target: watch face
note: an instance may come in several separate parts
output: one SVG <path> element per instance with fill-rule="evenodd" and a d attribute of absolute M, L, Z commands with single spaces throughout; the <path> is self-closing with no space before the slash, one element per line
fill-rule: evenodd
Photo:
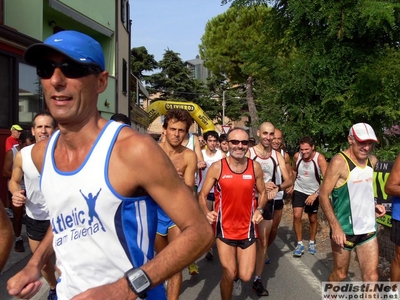
<path fill-rule="evenodd" d="M 146 276 L 143 273 L 143 275 L 138 277 L 132 281 L 132 283 L 137 291 L 141 292 L 140 291 L 145 289 L 149 286 L 149 282 Z"/>
<path fill-rule="evenodd" d="M 139 294 L 149 288 L 151 284 L 145 273 L 140 269 L 135 269 L 128 272 L 127 271 L 127 276 L 129 281 L 134 289 L 135 293 Z"/>

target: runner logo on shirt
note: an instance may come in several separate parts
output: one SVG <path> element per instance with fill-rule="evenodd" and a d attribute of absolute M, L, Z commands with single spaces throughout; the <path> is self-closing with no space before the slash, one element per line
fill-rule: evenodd
<path fill-rule="evenodd" d="M 82 237 L 92 235 L 97 232 L 101 229 L 104 233 L 106 231 L 95 209 L 96 202 L 102 189 L 100 188 L 95 197 L 91 192 L 84 194 L 81 189 L 79 191 L 84 199 L 88 207 L 88 211 L 80 210 L 78 211 L 76 207 L 72 210 L 70 214 L 66 214 L 62 213 L 58 216 L 56 218 L 52 218 L 51 223 L 53 232 L 56 234 L 64 233 L 62 232 L 69 230 L 71 234 L 66 234 L 65 236 L 58 239 L 55 242 L 56 245 L 60 245 L 69 240 L 76 240 Z M 98 220 L 95 223 L 95 217 Z"/>

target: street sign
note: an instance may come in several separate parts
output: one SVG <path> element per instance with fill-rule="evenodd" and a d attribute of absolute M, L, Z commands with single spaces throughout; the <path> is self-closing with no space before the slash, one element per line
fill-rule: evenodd
<path fill-rule="evenodd" d="M 227 134 L 231 128 L 231 126 L 227 125 L 222 125 L 222 128 L 225 134 Z"/>

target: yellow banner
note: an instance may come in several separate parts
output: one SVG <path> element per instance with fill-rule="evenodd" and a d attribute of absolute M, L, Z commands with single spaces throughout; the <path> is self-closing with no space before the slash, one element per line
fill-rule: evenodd
<path fill-rule="evenodd" d="M 375 168 L 373 177 L 374 195 L 376 202 L 385 206 L 386 210 L 386 214 L 380 218 L 377 219 L 377 222 L 381 224 L 386 226 L 391 227 L 391 212 L 392 196 L 386 194 L 384 190 L 385 185 L 388 178 L 391 170 L 393 166 L 394 162 L 378 162 L 375 166 Z"/>

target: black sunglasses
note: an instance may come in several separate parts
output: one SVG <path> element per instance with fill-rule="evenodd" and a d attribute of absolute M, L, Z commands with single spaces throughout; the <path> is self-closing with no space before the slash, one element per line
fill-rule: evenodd
<path fill-rule="evenodd" d="M 64 62 L 60 63 L 56 63 L 53 61 L 45 61 L 37 65 L 37 75 L 43 79 L 47 79 L 51 78 L 54 72 L 55 68 L 60 68 L 61 72 L 68 78 L 79 78 L 84 77 L 91 74 L 97 75 L 102 72 L 101 68 L 99 66 L 92 64 L 80 64 L 75 62 L 69 61 Z"/>
<path fill-rule="evenodd" d="M 240 142 L 243 146 L 245 146 L 249 144 L 249 140 L 231 140 L 227 141 L 230 142 L 234 145 L 239 145 Z"/>

